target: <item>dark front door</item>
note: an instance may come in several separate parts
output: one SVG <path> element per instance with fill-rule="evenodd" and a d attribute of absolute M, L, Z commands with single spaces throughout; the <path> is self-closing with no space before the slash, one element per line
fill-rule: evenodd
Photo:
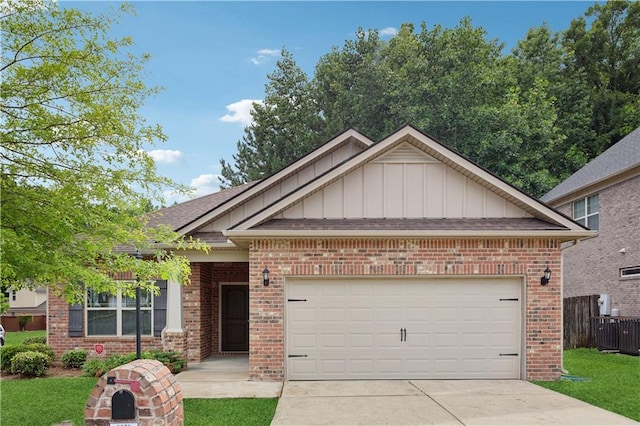
<path fill-rule="evenodd" d="M 249 351 L 249 290 L 248 285 L 223 285 L 221 297 L 222 302 L 221 313 L 222 351 Z"/>

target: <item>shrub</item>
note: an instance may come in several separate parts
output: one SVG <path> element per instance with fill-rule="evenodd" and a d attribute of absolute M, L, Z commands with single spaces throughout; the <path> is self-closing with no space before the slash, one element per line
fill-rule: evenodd
<path fill-rule="evenodd" d="M 174 374 L 176 374 L 183 370 L 186 367 L 187 361 L 180 352 L 175 351 L 171 351 L 167 352 L 159 350 L 154 350 L 152 351 L 146 351 L 141 354 L 142 358 L 147 359 L 154 359 L 159 361 L 169 368 L 170 371 Z"/>
<path fill-rule="evenodd" d="M 33 351 L 26 351 L 15 354 L 11 362 L 11 373 L 18 374 L 24 377 L 38 377 L 43 375 L 47 370 L 49 363 L 47 355 L 41 352 Z"/>
<path fill-rule="evenodd" d="M 87 350 L 71 350 L 66 352 L 62 356 L 61 361 L 63 368 L 71 369 L 72 368 L 81 368 L 86 361 L 87 357 Z"/>
<path fill-rule="evenodd" d="M 25 331 L 26 325 L 32 322 L 33 320 L 33 316 L 23 315 L 19 315 L 18 318 L 19 326 L 21 331 Z"/>
<path fill-rule="evenodd" d="M 45 336 L 34 336 L 36 337 L 31 337 L 24 339 L 23 344 L 35 344 L 33 343 L 46 344 L 47 342 L 47 337 Z"/>
<path fill-rule="evenodd" d="M 105 359 L 92 358 L 87 360 L 81 368 L 86 376 L 97 377 L 101 376 L 110 370 L 117 367 L 128 363 L 136 359 L 136 353 L 131 353 L 123 355 L 113 355 Z M 183 370 L 186 366 L 187 362 L 181 353 L 174 351 L 166 352 L 159 350 L 146 351 L 141 354 L 141 359 L 154 359 L 159 361 L 169 368 L 172 373 L 175 374 Z"/>
<path fill-rule="evenodd" d="M 54 361 L 55 357 L 54 353 L 51 347 L 50 347 L 45 344 L 37 343 L 25 344 L 3 346 L 0 350 L 0 368 L 5 371 L 11 371 L 13 358 L 19 353 L 30 351 L 38 352 L 44 354 L 47 360 L 47 368 Z"/>

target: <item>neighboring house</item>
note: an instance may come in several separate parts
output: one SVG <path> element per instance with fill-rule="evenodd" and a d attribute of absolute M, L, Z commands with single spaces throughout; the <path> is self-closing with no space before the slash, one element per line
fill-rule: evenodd
<path fill-rule="evenodd" d="M 1 316 L 0 320 L 2 324 L 7 331 L 17 331 L 24 327 L 28 330 L 46 330 L 47 292 L 46 287 L 39 287 L 32 290 L 28 289 L 21 289 L 17 290 L 9 288 L 4 291 L 4 295 L 8 301 L 9 307 L 7 311 Z M 27 324 L 21 323 L 25 318 L 20 317 L 30 317 Z"/>
<path fill-rule="evenodd" d="M 639 127 L 568 178 L 542 197 L 542 201 L 579 222 L 598 232 L 596 237 L 581 241 L 563 250 L 564 297 L 597 294 L 610 294 L 611 309 L 618 309 L 621 316 L 640 316 L 640 129 Z"/>
<path fill-rule="evenodd" d="M 47 297 L 47 291 L 45 286 L 32 289 L 23 289 L 15 290 L 10 288 L 5 292 L 5 296 L 9 302 L 9 308 L 5 315 L 13 316 L 28 315 L 46 315 Z"/>
<path fill-rule="evenodd" d="M 304 157 L 265 179 L 162 209 L 154 223 L 165 223 L 181 234 L 200 238 L 211 246 L 210 253 L 184 252 L 191 262 L 191 284 L 183 288 L 174 282 L 162 283 L 161 295 L 144 303 L 145 329 L 144 347 L 184 351 L 192 362 L 217 354 L 249 353 L 249 373 L 252 380 L 365 379 L 558 379 L 562 363 L 562 303 L 561 244 L 595 234 L 408 125 L 376 143 L 354 130 L 346 131 Z M 70 306 L 61 299 L 50 297 L 48 340 L 57 353 L 73 348 L 92 349 L 95 343 L 104 344 L 106 354 L 134 349 L 131 325 L 131 300 L 90 294 L 84 306 Z M 551 272 L 549 283 L 541 284 L 541 277 L 547 267 Z"/>

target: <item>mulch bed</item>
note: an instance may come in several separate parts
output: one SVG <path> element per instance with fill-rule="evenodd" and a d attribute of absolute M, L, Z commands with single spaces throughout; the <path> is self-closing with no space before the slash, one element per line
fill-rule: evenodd
<path fill-rule="evenodd" d="M 79 377 L 83 376 L 83 371 L 80 369 L 67 369 L 58 364 L 50 366 L 42 377 L 46 378 L 51 377 Z M 1 380 L 11 380 L 22 379 L 19 375 L 15 374 L 11 374 L 3 371 L 0 375 Z"/>

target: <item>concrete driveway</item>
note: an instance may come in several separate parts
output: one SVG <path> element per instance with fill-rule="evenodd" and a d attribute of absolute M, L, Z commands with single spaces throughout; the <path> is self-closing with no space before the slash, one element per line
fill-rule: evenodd
<path fill-rule="evenodd" d="M 540 387 L 524 381 L 461 381 L 345 381 L 311 382 L 285 382 L 272 425 L 525 425 L 638 425 L 635 421 L 561 394 Z"/>

